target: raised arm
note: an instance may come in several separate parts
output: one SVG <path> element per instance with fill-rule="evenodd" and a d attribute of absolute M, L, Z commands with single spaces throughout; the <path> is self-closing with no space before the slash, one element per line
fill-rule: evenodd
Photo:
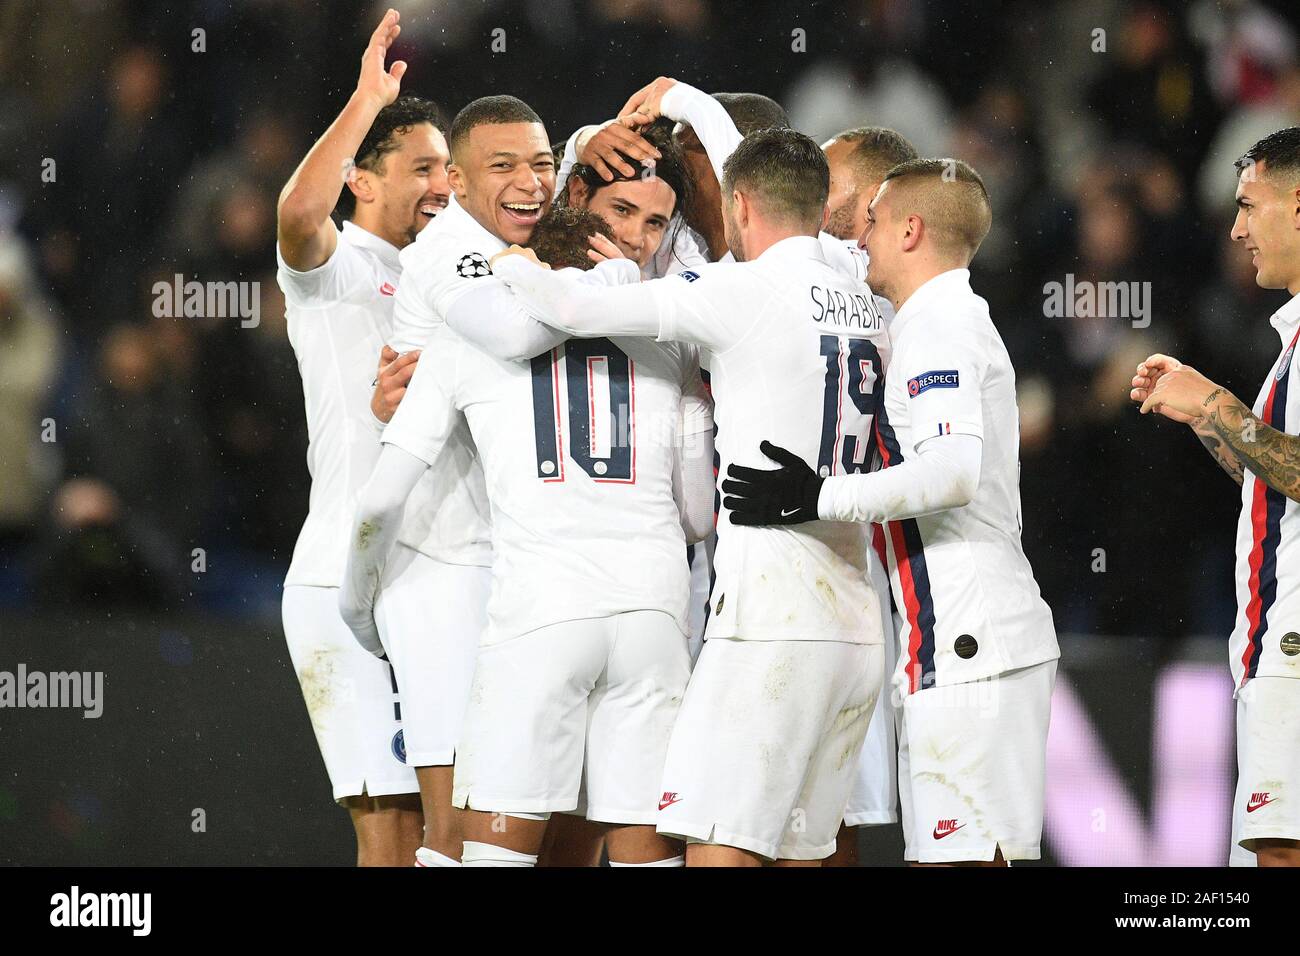
<path fill-rule="evenodd" d="M 743 138 L 724 107 L 710 95 L 689 85 L 668 77 L 660 77 L 632 95 L 620 112 L 620 121 L 648 124 L 661 115 L 691 127 L 705 149 L 718 181 L 722 181 L 723 165 Z"/>
<path fill-rule="evenodd" d="M 372 35 L 363 56 L 357 87 L 343 110 L 309 152 L 283 188 L 277 205 L 277 238 L 284 261 L 294 270 L 307 271 L 317 268 L 329 259 L 336 247 L 337 233 L 330 217 L 345 184 L 352 159 L 381 109 L 397 98 L 406 63 L 398 61 L 385 71 L 386 53 L 400 32 L 399 14 L 390 8 Z"/>
<path fill-rule="evenodd" d="M 346 569 L 338 599 L 341 616 L 360 644 L 371 653 L 381 657 L 384 653 L 374 620 L 374 606 L 386 562 L 397 540 L 407 498 L 429 465 L 396 445 L 386 444 L 361 495 L 349 538 Z"/>

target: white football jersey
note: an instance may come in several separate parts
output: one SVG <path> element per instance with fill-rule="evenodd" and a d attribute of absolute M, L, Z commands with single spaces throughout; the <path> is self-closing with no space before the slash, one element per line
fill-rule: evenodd
<path fill-rule="evenodd" d="M 609 310 L 609 328 L 698 345 L 703 350 L 715 404 L 716 442 L 721 474 L 733 463 L 760 468 L 776 467 L 758 449 L 764 439 L 791 450 L 827 475 L 868 471 L 872 462 L 871 430 L 876 404 L 875 389 L 888 360 L 888 334 L 869 288 L 828 265 L 816 237 L 785 238 L 748 263 L 718 263 L 633 287 L 603 290 L 598 305 Z M 829 640 L 877 644 L 882 642 L 878 600 L 867 576 L 868 527 L 862 524 L 819 522 L 766 528 L 733 526 L 725 506 L 719 515 L 714 587 L 706 636 L 761 640 Z M 496 271 L 523 293 L 540 316 L 552 313 L 558 288 L 534 265 L 506 261 Z"/>
<path fill-rule="evenodd" d="M 1236 545 L 1236 577 L 1237 615 L 1229 646 L 1230 663 L 1237 691 L 1255 676 L 1300 677 L 1300 504 L 1264 484 L 1247 468 L 1242 485 L 1242 507 L 1239 518 Z M 1295 436 L 1300 430 L 1300 384 L 1295 385 L 1296 367 L 1293 358 L 1300 332 L 1300 296 L 1293 297 L 1270 319 L 1281 340 L 1281 351 L 1252 408 L 1256 416 L 1275 429 Z"/>
<path fill-rule="evenodd" d="M 410 388 L 382 439 L 434 465 L 453 434 L 467 423 L 485 470 L 492 511 L 493 583 L 485 643 L 494 643 L 558 622 L 650 609 L 672 614 L 685 635 L 689 583 L 685 539 L 673 490 L 673 461 L 681 436 L 712 430 L 711 410 L 699 376 L 699 355 L 693 348 L 643 339 L 573 339 L 528 362 L 506 362 L 488 356 L 443 324 L 432 332 Z M 619 269 L 638 279 L 635 264 L 623 260 L 604 264 L 592 273 L 562 270 L 588 282 Z"/>
<path fill-rule="evenodd" d="M 491 276 L 487 260 L 506 246 L 460 208 L 453 194 L 448 205 L 399 255 L 406 280 L 396 298 L 390 346 L 400 353 L 424 348 L 433 330 L 442 326 L 447 309 L 480 278 Z M 429 468 L 409 498 L 398 541 L 444 563 L 488 566 L 492 561 L 490 517 L 482 466 L 464 423 L 447 440 L 436 468 Z M 428 358 L 423 353 L 417 367 Z"/>
<path fill-rule="evenodd" d="M 309 512 L 296 543 L 285 585 L 340 587 L 345 564 L 347 542 L 360 488 L 364 485 L 379 454 L 379 426 L 370 409 L 373 382 L 382 347 L 391 331 L 393 303 L 401 272 L 397 247 L 348 221 L 343 224 L 334 253 L 318 268 L 303 273 L 288 267 L 277 246 L 277 282 L 285 295 L 288 336 L 296 355 L 303 386 L 309 440 L 307 458 L 311 481 Z"/>
<path fill-rule="evenodd" d="M 967 269 L 948 271 L 926 282 L 905 302 L 890 325 L 893 353 L 877 428 L 878 446 L 884 468 L 909 460 L 929 437 L 961 433 L 982 439 L 981 473 L 975 496 L 966 506 L 915 518 L 886 523 L 891 585 L 902 623 L 895 687 L 901 694 L 984 678 L 1060 657 L 1051 612 L 1042 598 L 1021 544 L 1021 510 L 1019 490 L 1019 424 L 1014 372 L 1003 342 L 991 320 L 986 302 L 971 290 Z"/>

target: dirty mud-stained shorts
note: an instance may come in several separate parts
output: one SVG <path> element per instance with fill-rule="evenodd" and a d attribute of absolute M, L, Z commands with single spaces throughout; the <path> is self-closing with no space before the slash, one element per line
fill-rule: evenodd
<path fill-rule="evenodd" d="M 375 623 L 395 674 L 400 696 L 408 763 L 415 767 L 451 765 L 459 742 L 479 645 L 486 622 L 486 607 L 491 585 L 491 570 L 484 566 L 446 564 L 398 543 L 384 570 L 384 579 L 375 606 Z"/>
<path fill-rule="evenodd" d="M 1057 662 L 1053 660 L 1007 672 L 990 679 L 928 688 L 907 696 L 900 709 L 898 727 L 899 763 L 898 783 L 905 845 L 904 860 L 931 863 L 993 860 L 999 847 L 1005 860 L 1039 860 L 1044 808 L 1047 737 Z"/>
<path fill-rule="evenodd" d="M 771 859 L 814 860 L 833 853 L 864 739 L 883 679 L 882 646 L 830 641 L 751 641 L 717 638 L 705 642 L 670 740 L 658 824 L 659 832 L 697 842 L 737 847 Z"/>
<path fill-rule="evenodd" d="M 414 769 L 404 762 L 404 736 L 397 706 L 397 696 L 390 665 L 362 648 L 338 614 L 338 588 L 295 585 L 284 588 L 282 604 L 283 627 L 291 657 L 336 800 L 364 794 L 376 796 L 418 792 Z"/>

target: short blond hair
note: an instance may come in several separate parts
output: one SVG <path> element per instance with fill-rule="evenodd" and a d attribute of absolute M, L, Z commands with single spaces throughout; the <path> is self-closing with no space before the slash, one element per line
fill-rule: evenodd
<path fill-rule="evenodd" d="M 963 258 L 968 265 L 991 228 L 992 212 L 988 194 L 981 177 L 970 165 L 960 160 L 947 158 L 917 158 L 898 164 L 887 172 L 882 183 L 890 183 L 891 204 L 899 214 L 918 214 L 941 251 Z"/>

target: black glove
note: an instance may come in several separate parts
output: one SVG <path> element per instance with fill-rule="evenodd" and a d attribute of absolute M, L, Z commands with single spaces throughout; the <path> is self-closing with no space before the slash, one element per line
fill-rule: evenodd
<path fill-rule="evenodd" d="M 724 507 L 731 511 L 731 522 L 736 525 L 786 525 L 818 520 L 818 499 L 824 479 L 792 452 L 764 440 L 759 447 L 762 453 L 782 466 L 775 470 L 763 470 L 734 465 L 728 467 L 728 479 L 722 483 L 721 490 L 728 495 L 723 501 Z"/>

